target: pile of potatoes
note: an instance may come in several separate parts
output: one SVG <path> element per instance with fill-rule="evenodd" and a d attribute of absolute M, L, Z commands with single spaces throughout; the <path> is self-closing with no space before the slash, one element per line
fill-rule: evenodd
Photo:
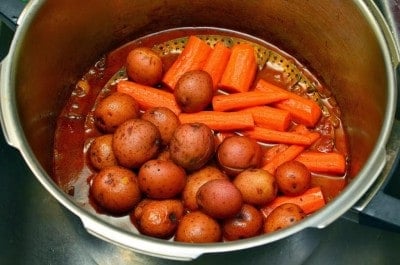
<path fill-rule="evenodd" d="M 167 108 L 159 107 L 142 111 L 136 101 L 131 96 L 118 92 L 113 92 L 97 104 L 93 114 L 96 126 L 103 134 L 92 141 L 88 153 L 89 160 L 96 172 L 90 181 L 90 196 L 98 206 L 108 214 L 119 216 L 129 214 L 131 221 L 142 234 L 165 239 L 173 238 L 177 241 L 197 243 L 242 239 L 281 229 L 303 219 L 305 215 L 299 206 L 292 204 L 282 204 L 265 218 L 259 208 L 271 202 L 280 193 L 291 196 L 301 194 L 310 186 L 311 175 L 305 166 L 298 162 L 289 162 L 282 165 L 274 176 L 259 167 L 263 156 L 262 147 L 254 140 L 246 136 L 232 135 L 220 142 L 216 140 L 215 133 L 203 123 L 195 123 L 181 124 L 176 114 Z M 183 111 L 188 112 L 199 111 L 209 104 L 212 96 L 212 85 L 206 72 L 196 71 L 183 76 L 176 88 L 175 96 Z M 159 83 L 162 77 L 163 69 L 162 60 L 149 48 L 136 48 L 128 55 L 126 67 L 129 79 L 139 83 L 152 86 Z M 191 99 L 194 86 L 200 94 Z"/>

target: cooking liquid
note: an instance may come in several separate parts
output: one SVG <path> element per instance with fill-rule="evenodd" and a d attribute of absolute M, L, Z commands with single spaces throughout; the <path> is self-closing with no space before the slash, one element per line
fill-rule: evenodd
<path fill-rule="evenodd" d="M 54 155 L 54 181 L 78 203 L 90 210 L 102 211 L 89 200 L 89 184 L 91 178 L 96 172 L 90 165 L 87 155 L 88 148 L 92 140 L 101 134 L 95 126 L 92 112 L 97 101 L 115 90 L 116 81 L 127 78 L 123 69 L 128 52 L 136 47 L 146 46 L 152 48 L 161 55 L 164 65 L 164 70 L 168 69 L 184 47 L 188 36 L 197 35 L 212 46 L 218 41 L 223 41 L 227 46 L 231 46 L 238 42 L 250 42 L 255 46 L 259 68 L 256 79 L 261 78 L 269 82 L 305 97 L 310 98 L 318 102 L 322 108 L 323 114 L 321 119 L 314 129 L 321 134 L 321 139 L 309 148 L 324 151 L 338 151 L 348 156 L 346 137 L 340 118 L 340 110 L 329 90 L 320 83 L 314 75 L 289 54 L 268 43 L 244 34 L 227 30 L 211 28 L 190 28 L 186 29 L 175 29 L 157 33 L 135 40 L 120 47 L 99 59 L 76 84 L 70 98 L 58 119 L 55 136 Z M 312 185 L 321 187 L 327 202 L 335 197 L 345 186 L 347 181 L 346 174 L 339 176 L 332 176 L 312 173 Z M 126 221 L 121 221 L 123 226 L 128 226 Z M 267 149 L 273 145 L 263 145 Z"/>

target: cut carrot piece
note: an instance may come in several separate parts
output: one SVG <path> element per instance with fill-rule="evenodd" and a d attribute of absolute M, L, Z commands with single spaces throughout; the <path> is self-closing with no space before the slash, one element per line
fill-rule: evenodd
<path fill-rule="evenodd" d="M 141 108 L 145 110 L 154 107 L 166 107 L 178 115 L 181 111 L 178 105 L 175 100 L 175 98 L 173 94 L 169 92 L 152 87 L 139 84 L 134 82 L 122 80 L 122 81 L 118 82 L 117 87 L 117 91 L 127 94 L 134 98 L 138 103 Z"/>
<path fill-rule="evenodd" d="M 171 89 L 173 90 L 177 82 L 182 75 L 188 71 L 195 70 L 200 70 L 203 66 L 207 59 L 212 49 L 209 45 L 197 37 L 193 35 L 189 37 L 185 47 L 182 52 L 175 61 L 165 74 L 162 80 L 163 83 Z"/>
<path fill-rule="evenodd" d="M 252 128 L 254 125 L 254 121 L 252 116 L 250 113 L 234 112 L 229 112 L 207 111 L 202 111 L 195 113 L 182 113 L 178 116 L 181 123 L 190 123 L 199 122 L 205 124 L 214 130 L 228 131 L 246 129 Z"/>
<path fill-rule="evenodd" d="M 262 161 L 262 165 L 266 165 L 268 163 L 278 154 L 286 150 L 289 146 L 290 145 L 282 144 L 276 144 L 269 148 L 264 151 Z"/>
<path fill-rule="evenodd" d="M 217 86 L 220 81 L 230 57 L 231 53 L 231 49 L 227 47 L 224 43 L 220 42 L 219 42 L 213 47 L 215 48 L 211 51 L 207 60 L 201 69 L 209 73 L 212 78 L 214 91 L 216 91 L 218 87 Z"/>
<path fill-rule="evenodd" d="M 285 203 L 292 203 L 296 204 L 303 210 L 305 214 L 309 214 L 314 212 L 322 208 L 326 203 L 322 191 L 320 187 L 312 187 L 302 194 L 298 196 L 292 196 L 294 197 L 286 196 L 279 196 L 275 198 L 272 202 L 261 208 L 261 212 L 263 213 L 264 217 L 266 217 L 277 207 Z"/>
<path fill-rule="evenodd" d="M 230 92 L 244 92 L 248 91 L 255 77 L 257 69 L 257 66 L 254 48 L 252 45 L 245 43 L 241 43 L 233 46 L 231 55 L 230 57 L 219 84 L 219 87 L 226 90 Z"/>
<path fill-rule="evenodd" d="M 252 129 L 247 131 L 243 131 L 244 134 L 259 141 L 267 143 L 278 143 L 289 144 L 304 145 L 308 146 L 312 144 L 312 139 L 308 135 L 296 133 L 297 132 L 291 132 L 279 131 L 271 129 L 259 127 L 260 126 L 256 126 Z"/>
<path fill-rule="evenodd" d="M 277 167 L 286 162 L 289 161 L 293 160 L 300 154 L 304 151 L 306 147 L 301 145 L 292 145 L 288 147 L 288 148 L 281 152 L 277 154 L 266 164 L 262 167 L 263 169 L 268 171 L 269 173 L 274 174 L 276 170 Z"/>
<path fill-rule="evenodd" d="M 249 112 L 253 115 L 254 121 L 256 125 L 261 127 L 268 128 L 280 131 L 286 131 L 290 124 L 291 120 L 291 116 L 289 112 L 285 110 L 280 109 L 267 106 L 259 106 L 255 107 L 250 107 L 240 111 Z"/>
<path fill-rule="evenodd" d="M 279 102 L 274 104 L 277 107 L 289 111 L 292 115 L 293 119 L 297 122 L 305 125 L 309 127 L 313 126 L 317 123 L 320 118 L 322 113 L 321 109 L 317 103 L 312 100 L 303 97 L 267 82 L 263 79 L 259 79 L 255 87 L 255 91 L 263 91 L 279 93 L 287 93 L 288 99 Z"/>
<path fill-rule="evenodd" d="M 236 110 L 250 107 L 259 106 L 281 101 L 288 98 L 287 94 L 279 93 L 272 93 L 260 91 L 247 91 L 247 92 L 227 94 L 225 95 L 215 95 L 212 100 L 212 105 L 214 110 L 219 111 Z"/>
<path fill-rule="evenodd" d="M 317 173 L 345 174 L 346 169 L 346 160 L 344 156 L 340 153 L 335 152 L 325 153 L 313 151 L 309 151 L 301 154 L 295 159 L 302 163 L 311 171 Z"/>

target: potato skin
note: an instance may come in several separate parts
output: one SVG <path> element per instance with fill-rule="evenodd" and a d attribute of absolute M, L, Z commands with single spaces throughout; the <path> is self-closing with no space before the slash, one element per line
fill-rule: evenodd
<path fill-rule="evenodd" d="M 249 168 L 257 168 L 260 166 L 262 155 L 262 150 L 259 144 L 253 139 L 246 136 L 233 135 L 224 139 L 222 143 L 218 146 L 217 153 L 217 157 L 218 163 L 223 170 L 230 176 L 234 176 L 243 171 Z"/>
<path fill-rule="evenodd" d="M 129 52 L 126 62 L 126 71 L 129 78 L 134 81 L 141 84 L 151 86 L 155 85 L 160 82 L 163 74 L 163 64 L 161 58 L 154 51 L 149 48 L 145 47 L 136 48 Z"/>
<path fill-rule="evenodd" d="M 233 183 L 241 192 L 243 197 L 244 202 L 250 204 L 257 206 L 264 205 L 270 202 L 276 197 L 278 190 L 277 183 L 275 177 L 265 170 L 261 169 L 249 169 L 244 171 L 239 174 L 234 178 Z"/>
<path fill-rule="evenodd" d="M 196 196 L 199 209 L 212 217 L 219 219 L 231 218 L 237 214 L 240 210 L 243 204 L 242 193 L 234 186 L 230 180 L 222 179 L 215 179 L 207 182 L 199 188 Z"/>
<path fill-rule="evenodd" d="M 175 236 L 175 241 L 191 243 L 210 243 L 217 242 L 221 241 L 222 237 L 222 233 L 221 228 L 217 221 L 211 217 L 202 212 L 198 211 L 194 211 L 187 214 L 183 216 L 177 228 Z"/>
<path fill-rule="evenodd" d="M 159 160 L 155 159 L 148 161 L 141 166 L 138 173 L 138 181 L 140 190 L 150 198 L 157 199 L 169 199 L 174 197 L 178 195 L 183 189 L 186 183 L 186 174 L 183 168 L 182 168 L 171 161 Z"/>
<path fill-rule="evenodd" d="M 113 152 L 112 144 L 113 134 L 105 134 L 107 135 L 102 135 L 95 138 L 90 145 L 88 153 L 89 153 L 89 159 L 93 167 L 98 170 L 111 166 L 118 165 L 118 162 Z"/>
<path fill-rule="evenodd" d="M 184 209 L 181 200 L 147 200 L 142 204 L 136 208 L 133 215 L 134 222 L 137 226 L 139 231 L 143 234 L 159 238 L 163 238 L 165 239 L 170 238 L 174 234 L 179 222 L 183 215 Z"/>
<path fill-rule="evenodd" d="M 263 229 L 264 233 L 268 233 L 276 231 L 290 226 L 301 220 L 305 217 L 305 214 L 301 208 L 296 204 L 290 203 L 286 203 L 279 206 L 272 211 L 267 217 L 265 221 Z"/>
<path fill-rule="evenodd" d="M 214 92 L 213 87 L 213 83 L 212 78 L 209 73 L 201 70 L 193 70 L 187 72 L 180 77 L 174 89 L 174 95 L 178 105 L 179 105 L 183 112 L 190 113 L 197 112 L 205 109 L 211 102 Z"/>
<path fill-rule="evenodd" d="M 194 171 L 204 166 L 213 156 L 215 149 L 214 137 L 211 129 L 203 123 L 188 123 L 186 124 L 181 124 L 175 131 L 169 145 L 170 157 L 174 162 L 189 171 Z"/>
<path fill-rule="evenodd" d="M 224 220 L 222 225 L 223 235 L 224 239 L 229 240 L 236 240 L 253 237 L 260 234 L 262 230 L 263 226 L 263 215 L 258 209 L 251 205 L 247 204 L 243 204 L 243 205 L 239 213 L 234 216 L 234 217 Z"/>
<path fill-rule="evenodd" d="M 93 113 L 95 124 L 102 132 L 113 133 L 119 125 L 126 121 L 130 119 L 137 118 L 140 116 L 139 105 L 135 99 L 128 95 L 123 93 L 118 92 L 114 92 L 108 96 L 103 99 L 99 101 Z"/>
<path fill-rule="evenodd" d="M 200 187 L 207 182 L 214 179 L 228 179 L 228 177 L 221 171 L 216 167 L 214 166 L 205 166 L 199 170 L 194 172 L 187 177 L 187 181 L 182 193 L 182 198 L 184 206 L 188 209 L 192 211 L 198 209 L 198 207 L 196 195 Z"/>
<path fill-rule="evenodd" d="M 156 126 L 150 122 L 140 119 L 131 119 L 120 125 L 115 132 L 113 138 L 113 147 L 114 153 L 120 165 L 129 168 L 138 168 L 147 161 L 155 157 L 158 153 L 161 142 L 161 136 Z"/>
<path fill-rule="evenodd" d="M 288 196 L 296 196 L 301 194 L 305 192 L 311 185 L 311 173 L 305 165 L 300 162 L 295 160 L 286 162 L 279 166 L 276 170 L 275 175 L 277 182 L 279 190 L 284 194 Z"/>
<path fill-rule="evenodd" d="M 147 110 L 142 114 L 141 118 L 148 121 L 152 122 L 159 130 L 161 135 L 162 143 L 164 146 L 168 145 L 171 139 L 176 128 L 180 125 L 180 121 L 175 113 L 169 109 L 165 107 L 156 107 Z"/>
<path fill-rule="evenodd" d="M 93 177 L 90 187 L 90 195 L 99 206 L 109 213 L 114 214 L 124 214 L 131 210 L 141 199 L 141 193 L 138 186 L 136 174 L 128 169 L 118 166 L 112 166 L 101 170 L 100 172 Z"/>

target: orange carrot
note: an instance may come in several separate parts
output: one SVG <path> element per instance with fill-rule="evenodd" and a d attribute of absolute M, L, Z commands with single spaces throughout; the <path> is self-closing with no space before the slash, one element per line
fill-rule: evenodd
<path fill-rule="evenodd" d="M 255 77 L 257 69 L 257 65 L 254 48 L 252 45 L 245 43 L 241 43 L 233 46 L 231 55 L 223 74 L 220 82 L 219 87 L 226 90 L 230 92 L 243 92 L 248 91 Z"/>
<path fill-rule="evenodd" d="M 274 174 L 276 170 L 277 167 L 286 162 L 289 161 L 293 160 L 300 154 L 304 151 L 306 147 L 301 145 L 292 145 L 288 147 L 288 148 L 281 152 L 277 154 L 266 164 L 261 168 L 266 169 L 269 173 Z"/>
<path fill-rule="evenodd" d="M 159 89 L 129 81 L 122 80 L 117 85 L 117 91 L 127 94 L 134 98 L 138 103 L 141 108 L 145 110 L 154 107 L 166 107 L 173 111 L 177 116 L 181 111 L 175 100 L 175 98 L 173 94 L 169 92 Z"/>
<path fill-rule="evenodd" d="M 312 139 L 307 135 L 294 132 L 279 131 L 271 129 L 255 126 L 252 130 L 243 131 L 244 134 L 259 141 L 269 143 L 277 143 L 290 144 L 305 145 L 307 146 L 312 144 Z"/>
<path fill-rule="evenodd" d="M 260 78 L 255 87 L 255 91 L 265 91 L 279 93 L 287 93 L 288 99 L 275 103 L 275 107 L 289 111 L 292 115 L 294 120 L 299 123 L 303 124 L 310 127 L 314 126 L 318 121 L 322 113 L 321 109 L 317 103 L 312 100 L 303 97 L 267 82 Z"/>
<path fill-rule="evenodd" d="M 280 131 L 286 131 L 290 124 L 291 120 L 291 116 L 289 112 L 285 110 L 280 109 L 267 106 L 258 106 L 247 108 L 241 111 L 250 112 L 253 116 L 254 121 L 256 125 L 261 127 L 268 128 Z"/>
<path fill-rule="evenodd" d="M 262 165 L 266 165 L 268 163 L 278 154 L 286 150 L 289 146 L 290 145 L 282 144 L 276 144 L 269 148 L 264 151 L 262 159 Z"/>
<path fill-rule="evenodd" d="M 235 110 L 245 108 L 263 105 L 281 101 L 288 98 L 286 94 L 280 93 L 272 93 L 260 91 L 247 91 L 245 92 L 228 94 L 224 95 L 222 94 L 214 96 L 212 100 L 212 105 L 214 110 L 219 111 Z"/>
<path fill-rule="evenodd" d="M 340 153 L 335 152 L 325 153 L 314 151 L 309 151 L 301 154 L 295 159 L 304 164 L 310 171 L 318 173 L 344 174 L 346 169 L 346 160 L 344 156 Z"/>
<path fill-rule="evenodd" d="M 226 46 L 221 42 L 218 42 L 215 46 L 213 50 L 211 51 L 207 60 L 201 69 L 209 73 L 212 78 L 213 82 L 214 91 L 217 90 L 217 86 L 220 80 L 231 55 L 231 49 Z"/>
<path fill-rule="evenodd" d="M 167 71 L 163 77 L 162 82 L 171 89 L 173 90 L 177 82 L 182 75 L 186 72 L 192 70 L 200 70 L 203 66 L 207 59 L 212 48 L 199 38 L 193 35 L 189 37 L 185 47 L 182 52 Z"/>
<path fill-rule="evenodd" d="M 292 196 L 294 197 L 286 196 L 278 196 L 270 203 L 261 208 L 261 211 L 266 218 L 276 207 L 285 203 L 292 203 L 296 204 L 303 210 L 305 214 L 309 214 L 314 212 L 326 205 L 325 200 L 322 191 L 320 187 L 312 187 L 302 194 L 298 196 Z"/>
<path fill-rule="evenodd" d="M 207 111 L 202 111 L 195 113 L 182 113 L 178 116 L 181 123 L 190 123 L 199 122 L 205 124 L 214 130 L 220 130 L 225 131 L 247 129 L 254 127 L 254 121 L 252 116 L 250 113 L 234 112 L 229 112 Z"/>

